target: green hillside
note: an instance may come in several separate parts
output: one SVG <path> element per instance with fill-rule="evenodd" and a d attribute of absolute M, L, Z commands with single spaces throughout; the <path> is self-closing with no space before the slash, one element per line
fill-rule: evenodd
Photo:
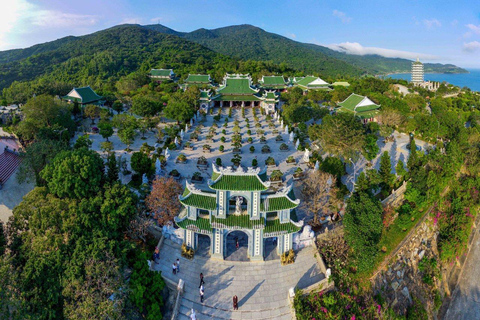
<path fill-rule="evenodd" d="M 151 68 L 173 68 L 177 74 L 184 75 L 191 73 L 210 73 L 218 82 L 226 72 L 235 72 L 239 71 L 253 73 L 282 71 L 272 64 L 256 62 L 243 62 L 236 58 L 232 58 L 213 51 L 205 47 L 173 35 L 162 33 L 136 25 L 122 25 L 81 37 L 71 37 L 25 49 L 0 53 L 0 59 L 7 57 L 14 61 L 6 63 L 0 63 L 0 89 L 7 88 L 15 81 L 34 81 L 34 85 L 39 91 L 32 91 L 37 94 L 45 88 L 58 88 L 56 92 L 49 91 L 44 93 L 57 94 L 64 93 L 65 88 L 76 86 L 89 85 L 97 89 L 115 91 L 115 82 L 123 76 L 138 71 L 146 75 Z M 24 89 L 31 90 L 27 85 Z"/>
<path fill-rule="evenodd" d="M 232 56 L 237 56 L 243 59 L 270 60 L 276 63 L 285 63 L 291 67 L 310 73 L 318 73 L 325 76 L 346 75 L 358 75 L 365 72 L 372 74 L 380 74 L 400 72 L 409 72 L 411 68 L 411 60 L 396 58 L 387 58 L 376 55 L 368 55 L 362 56 L 348 54 L 332 50 L 326 47 L 313 44 L 301 43 L 276 34 L 267 32 L 257 27 L 245 25 L 232 26 L 210 30 L 201 29 L 188 33 L 178 32 L 161 25 L 149 25 L 145 27 L 161 32 L 175 34 L 208 47 L 215 51 Z M 425 72 L 435 72 L 460 73 L 468 71 L 453 65 L 432 64 L 426 63 Z"/>

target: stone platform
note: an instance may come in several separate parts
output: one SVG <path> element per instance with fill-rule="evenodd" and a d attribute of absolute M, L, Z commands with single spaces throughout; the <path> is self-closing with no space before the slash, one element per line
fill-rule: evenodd
<path fill-rule="evenodd" d="M 160 258 L 154 266 L 155 270 L 162 271 L 163 276 L 177 283 L 179 279 L 185 280 L 185 289 L 177 319 L 188 320 L 192 307 L 195 311 L 198 319 L 293 319 L 288 300 L 288 289 L 292 287 L 305 288 L 324 279 L 325 275 L 321 271 L 314 256 L 315 250 L 311 247 L 305 248 L 298 252 L 295 264 L 281 266 L 280 260 L 274 260 L 262 262 L 220 261 L 198 256 L 191 261 L 180 256 L 180 246 L 167 239 L 164 242 L 160 252 Z M 200 303 L 199 290 L 199 275 L 202 271 L 204 275 L 205 287 L 204 304 Z M 172 275 L 172 265 L 178 257 L 180 261 L 180 273 Z M 232 301 L 234 295 L 238 296 L 239 309 L 234 312 Z"/>

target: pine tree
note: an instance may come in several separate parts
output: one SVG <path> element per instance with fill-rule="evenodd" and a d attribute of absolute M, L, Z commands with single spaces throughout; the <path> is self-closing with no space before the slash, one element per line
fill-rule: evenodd
<path fill-rule="evenodd" d="M 109 183 L 113 183 L 119 179 L 119 166 L 117 165 L 117 161 L 114 153 L 111 153 L 108 157 L 106 165 L 107 169 L 107 180 Z"/>
<path fill-rule="evenodd" d="M 407 163 L 407 167 L 409 171 L 413 171 L 411 170 L 416 166 L 418 159 L 416 148 L 415 139 L 412 137 L 410 140 L 409 149 L 410 147 L 410 154 Z"/>
<path fill-rule="evenodd" d="M 404 162 L 401 160 L 399 160 L 396 166 L 396 172 L 398 176 L 404 177 L 406 173 Z"/>
<path fill-rule="evenodd" d="M 391 172 L 391 165 L 390 156 L 387 150 L 382 155 L 380 160 L 380 164 L 379 173 L 381 178 L 382 184 L 382 189 L 384 190 L 388 190 L 389 193 L 393 180 L 393 175 Z"/>

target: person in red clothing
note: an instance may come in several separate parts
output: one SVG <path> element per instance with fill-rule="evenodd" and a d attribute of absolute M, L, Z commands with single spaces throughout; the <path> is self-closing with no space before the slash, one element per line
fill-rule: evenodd
<path fill-rule="evenodd" d="M 238 298 L 235 294 L 233 297 L 233 308 L 234 310 L 238 310 Z"/>

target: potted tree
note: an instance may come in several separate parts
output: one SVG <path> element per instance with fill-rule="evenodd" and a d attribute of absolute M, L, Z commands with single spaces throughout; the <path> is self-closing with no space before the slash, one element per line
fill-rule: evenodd
<path fill-rule="evenodd" d="M 226 139 L 225 136 L 222 136 L 220 139 L 222 143 L 225 143 Z"/>
<path fill-rule="evenodd" d="M 258 129 L 256 133 L 258 134 L 256 135 L 264 135 L 265 131 L 262 129 Z"/>
<path fill-rule="evenodd" d="M 286 160 L 286 163 L 289 164 L 295 164 L 296 162 L 293 156 L 289 156 Z"/>
<path fill-rule="evenodd" d="M 211 146 L 207 144 L 204 144 L 202 148 L 204 153 L 210 153 L 211 151 Z"/>
<path fill-rule="evenodd" d="M 253 143 L 253 139 L 254 138 L 250 137 L 247 139 L 248 143 L 252 144 Z"/>
<path fill-rule="evenodd" d="M 190 139 L 197 142 L 199 141 L 199 136 L 197 132 L 193 132 L 190 136 Z"/>
<path fill-rule="evenodd" d="M 223 136 L 224 135 L 226 135 L 226 130 L 224 128 L 222 131 Z"/>
<path fill-rule="evenodd" d="M 180 163 L 186 163 L 187 161 L 187 157 L 183 154 L 179 154 L 179 156 L 177 158 L 177 162 Z"/>
<path fill-rule="evenodd" d="M 202 177 L 200 172 L 194 172 L 192 177 L 191 181 L 195 183 L 195 182 L 199 183 L 197 182 L 201 182 L 203 181 L 203 177 Z"/>
<path fill-rule="evenodd" d="M 274 134 L 278 134 L 279 133 L 278 128 L 277 130 L 276 128 L 272 130 L 273 135 Z"/>
<path fill-rule="evenodd" d="M 257 159 L 253 159 L 252 162 L 252 167 L 256 168 L 258 164 L 258 163 Z"/>
<path fill-rule="evenodd" d="M 261 148 L 262 153 L 270 153 L 271 151 L 269 146 L 267 145 L 262 146 L 262 150 Z"/>
<path fill-rule="evenodd" d="M 219 151 L 223 153 L 224 151 L 224 146 L 222 145 L 219 146 Z"/>
<path fill-rule="evenodd" d="M 169 175 L 176 179 L 177 181 L 180 177 L 180 172 L 179 174 L 178 170 L 174 169 L 171 171 L 170 171 Z"/>
<path fill-rule="evenodd" d="M 272 167 L 276 165 L 275 161 L 273 157 L 268 157 L 265 161 L 265 165 L 268 167 Z"/>
<path fill-rule="evenodd" d="M 260 143 L 266 143 L 266 137 L 265 136 L 261 136 L 260 139 Z"/>
<path fill-rule="evenodd" d="M 184 146 L 185 149 L 188 150 L 193 150 L 193 146 L 191 142 L 186 142 Z"/>
<path fill-rule="evenodd" d="M 232 142 L 233 150 L 232 152 L 235 154 L 237 154 L 241 153 L 241 149 L 242 145 L 240 142 L 236 141 L 233 144 Z"/>
<path fill-rule="evenodd" d="M 283 151 L 284 152 L 289 150 L 289 148 L 287 144 L 283 143 L 280 145 L 280 151 Z"/>
<path fill-rule="evenodd" d="M 294 172 L 293 177 L 293 178 L 295 181 L 300 180 L 303 178 L 303 170 L 299 167 L 297 167 Z"/>
<path fill-rule="evenodd" d="M 222 162 L 221 158 L 216 158 L 216 160 L 215 161 L 217 166 L 222 166 Z"/>
<path fill-rule="evenodd" d="M 282 182 L 283 173 L 279 170 L 273 170 L 270 177 L 270 181 L 274 183 Z"/>
<path fill-rule="evenodd" d="M 234 165 L 235 166 L 239 166 L 241 162 L 242 157 L 238 154 L 234 154 L 234 155 L 231 161 Z"/>
<path fill-rule="evenodd" d="M 250 145 L 249 151 L 250 149 L 250 153 L 254 153 L 255 149 L 256 148 L 252 145 L 251 147 Z"/>
<path fill-rule="evenodd" d="M 214 135 L 210 133 L 206 136 L 207 141 L 213 142 L 213 139 Z"/>
<path fill-rule="evenodd" d="M 203 156 L 202 156 L 198 158 L 197 162 L 197 166 L 200 167 L 205 167 L 205 169 L 208 165 L 207 159 Z"/>
<path fill-rule="evenodd" d="M 280 142 L 284 141 L 282 136 L 280 134 L 276 136 L 275 140 L 276 142 Z"/>

